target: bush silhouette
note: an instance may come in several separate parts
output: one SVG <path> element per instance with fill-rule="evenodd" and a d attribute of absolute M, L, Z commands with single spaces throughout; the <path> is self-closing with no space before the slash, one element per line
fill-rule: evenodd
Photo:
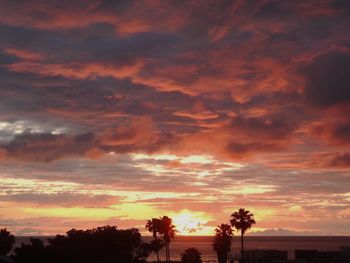
<path fill-rule="evenodd" d="M 184 252 L 181 256 L 181 262 L 186 263 L 202 263 L 201 254 L 198 249 L 194 248 L 189 248 L 184 251 Z"/>
<path fill-rule="evenodd" d="M 24 244 L 22 243 L 20 247 L 15 248 L 14 253 L 15 253 L 14 258 L 15 262 L 22 263 L 34 262 L 37 263 L 43 263 L 48 262 L 49 258 L 47 253 L 48 251 L 44 245 L 42 240 L 34 238 L 30 238 L 30 243 L 28 244 Z"/>
<path fill-rule="evenodd" d="M 6 256 L 11 250 L 15 241 L 15 237 L 8 231 L 6 229 L 0 229 L 0 256 Z"/>

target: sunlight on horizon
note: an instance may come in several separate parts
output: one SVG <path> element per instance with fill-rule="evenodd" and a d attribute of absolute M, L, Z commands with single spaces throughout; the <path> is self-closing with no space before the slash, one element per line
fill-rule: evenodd
<path fill-rule="evenodd" d="M 186 209 L 179 211 L 178 213 L 170 214 L 173 220 L 173 224 L 174 224 L 178 232 L 177 235 L 189 235 L 187 236 L 196 235 L 194 236 L 203 235 L 212 235 L 214 228 L 215 227 L 210 227 L 206 225 L 209 221 L 213 220 L 213 218 L 205 213 L 201 212 L 192 212 Z"/>

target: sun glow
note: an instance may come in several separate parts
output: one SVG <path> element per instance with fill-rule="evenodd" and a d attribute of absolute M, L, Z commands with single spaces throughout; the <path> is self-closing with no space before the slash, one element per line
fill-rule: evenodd
<path fill-rule="evenodd" d="M 178 232 L 177 234 L 180 235 L 210 235 L 213 231 L 212 227 L 205 226 L 212 218 L 208 215 L 202 212 L 191 212 L 188 210 L 183 210 L 178 213 L 171 216 L 173 220 L 173 224 L 175 225 Z"/>

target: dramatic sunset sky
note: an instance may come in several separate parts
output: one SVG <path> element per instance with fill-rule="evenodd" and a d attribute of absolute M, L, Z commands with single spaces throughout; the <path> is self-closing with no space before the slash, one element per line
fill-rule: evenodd
<path fill-rule="evenodd" d="M 350 0 L 294 1 L 241 0 L 231 1 L 114 1 L 110 0 L 24 1 L 1 0 L 0 5 L 0 227 L 5 227 L 16 235 L 45 235 L 63 233 L 72 228 L 90 228 L 107 224 L 125 228 L 135 226 L 143 232 L 147 218 L 165 215 L 172 217 L 181 234 L 211 235 L 216 224 L 228 221 L 231 213 L 242 206 L 254 213 L 257 223 L 250 233 L 262 235 L 350 235 Z"/>

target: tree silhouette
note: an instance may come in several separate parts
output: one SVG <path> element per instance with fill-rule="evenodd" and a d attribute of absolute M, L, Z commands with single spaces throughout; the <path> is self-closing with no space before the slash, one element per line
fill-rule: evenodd
<path fill-rule="evenodd" d="M 244 243 L 243 238 L 246 231 L 252 227 L 252 225 L 256 223 L 254 219 L 254 215 L 249 211 L 244 209 L 245 208 L 241 208 L 236 212 L 235 212 L 231 215 L 231 219 L 230 222 L 233 227 L 237 229 L 237 231 L 241 233 L 241 254 L 242 262 L 244 263 Z"/>
<path fill-rule="evenodd" d="M 119 230 L 114 226 L 104 226 L 89 230 L 79 230 L 73 229 L 68 231 L 66 235 L 60 235 L 48 240 L 48 245 L 44 246 L 41 240 L 32 239 L 31 244 L 23 245 L 15 250 L 15 254 L 14 258 L 16 263 L 22 263 L 35 262 L 42 263 L 46 262 L 55 263 L 62 263 L 60 262 L 71 263 L 81 262 L 88 263 L 112 263 L 116 262 L 131 263 L 140 263 L 145 261 L 150 251 L 149 245 L 142 242 L 140 232 L 135 228 L 123 230 Z"/>
<path fill-rule="evenodd" d="M 30 238 L 30 243 L 28 244 L 23 244 L 22 242 L 21 246 L 14 249 L 14 255 L 13 257 L 16 263 L 21 263 L 34 262 L 39 263 L 52 262 L 49 257 L 48 250 L 44 245 L 42 240 L 35 238 Z"/>
<path fill-rule="evenodd" d="M 171 239 L 175 237 L 176 228 L 175 227 L 172 223 L 172 219 L 166 216 L 163 216 L 161 219 L 160 235 L 161 233 L 165 242 L 166 252 L 166 261 L 169 262 L 170 262 L 170 245 Z"/>
<path fill-rule="evenodd" d="M 7 231 L 5 227 L 4 229 L 0 229 L 0 256 L 6 256 L 12 249 L 13 245 L 15 241 L 15 237 L 8 231 Z"/>
<path fill-rule="evenodd" d="M 227 262 L 228 252 L 230 251 L 232 238 L 233 235 L 231 226 L 227 224 L 222 224 L 216 227 L 215 231 L 216 233 L 213 240 L 213 247 L 214 251 L 216 251 L 219 263 L 225 263 Z"/>
<path fill-rule="evenodd" d="M 193 247 L 185 250 L 183 254 L 181 256 L 181 262 L 184 263 L 202 263 L 201 254 L 198 249 L 197 249 Z"/>
<path fill-rule="evenodd" d="M 147 221 L 147 223 L 145 227 L 148 231 L 152 233 L 154 239 L 151 243 L 151 247 L 152 251 L 156 253 L 157 259 L 157 261 L 160 261 L 159 256 L 159 252 L 163 246 L 163 244 L 162 240 L 159 240 L 158 237 L 158 233 L 160 233 L 161 229 L 161 219 L 157 218 L 152 218 L 152 219 Z"/>

